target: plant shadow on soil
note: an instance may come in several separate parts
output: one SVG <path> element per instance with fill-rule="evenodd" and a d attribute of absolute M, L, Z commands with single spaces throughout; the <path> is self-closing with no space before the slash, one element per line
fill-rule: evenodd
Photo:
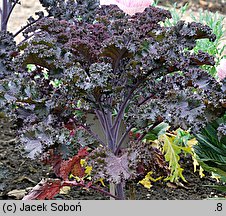
<path fill-rule="evenodd" d="M 4 200 L 11 199 L 22 199 L 23 195 L 20 195 L 20 191 L 23 190 L 27 191 L 33 187 L 43 178 L 48 177 L 50 171 L 51 173 L 50 167 L 42 165 L 42 162 L 28 158 L 23 148 L 19 146 L 14 138 L 16 132 L 12 129 L 12 124 L 3 119 L 0 119 L 0 199 Z M 226 193 L 219 192 L 205 185 L 219 184 L 206 173 L 206 177 L 200 178 L 198 172 L 194 173 L 193 170 L 193 165 L 190 158 L 182 158 L 182 163 L 181 164 L 184 169 L 183 173 L 187 181 L 179 186 L 161 181 L 154 183 L 150 189 L 147 189 L 135 182 L 131 182 L 127 184 L 126 188 L 127 198 L 139 200 L 198 200 L 212 198 L 221 198 L 226 197 Z M 78 188 L 72 188 L 68 194 L 64 195 L 60 194 L 55 197 L 56 199 L 71 200 L 99 200 L 110 199 L 96 192 Z M 18 190 L 18 195 L 8 195 L 11 190 Z"/>

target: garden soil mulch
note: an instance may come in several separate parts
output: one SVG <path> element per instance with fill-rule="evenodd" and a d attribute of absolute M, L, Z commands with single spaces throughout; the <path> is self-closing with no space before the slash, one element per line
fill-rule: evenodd
<path fill-rule="evenodd" d="M 18 145 L 18 141 L 15 137 L 16 132 L 13 124 L 8 119 L 0 118 L 0 199 L 22 199 L 23 196 L 43 178 L 46 178 L 50 176 L 51 171 L 50 167 L 43 165 L 42 162 L 28 158 L 22 146 Z M 126 194 L 129 199 L 156 200 L 192 200 L 211 199 L 226 198 L 226 193 L 222 193 L 210 187 L 210 185 L 219 185 L 216 179 L 211 178 L 208 173 L 201 179 L 198 172 L 194 172 L 191 158 L 183 157 L 181 164 L 184 170 L 183 174 L 187 182 L 182 182 L 176 185 L 172 183 L 161 181 L 153 183 L 153 186 L 149 189 L 144 188 L 143 186 L 136 183 L 128 183 L 126 187 Z M 42 9 L 38 1 L 39 0 L 22 0 L 22 5 L 17 8 L 13 16 L 10 20 L 9 26 L 9 30 L 15 32 L 19 26 L 23 25 L 30 14 Z M 74 188 L 67 194 L 61 194 L 56 196 L 56 199 L 81 199 L 79 200 L 109 199 L 109 197 L 105 197 L 100 194 L 93 191 L 82 190 L 78 188 Z M 194 12 L 201 8 L 210 10 L 214 12 L 218 11 L 225 15 L 226 13 L 226 5 L 225 1 L 217 1 L 193 0 L 190 3 L 190 9 Z M 169 1 L 160 1 L 160 4 L 167 6 L 170 2 L 171 6 L 175 1 L 167 0 Z M 180 1 L 181 5 L 188 1 Z M 20 36 L 16 40 L 21 41 Z"/>
<path fill-rule="evenodd" d="M 32 160 L 27 157 L 23 147 L 18 145 L 18 141 L 15 137 L 15 132 L 13 124 L 1 117 L 0 122 L 0 178 L 0 199 L 22 199 L 25 194 L 43 178 L 48 178 L 51 174 L 51 170 L 49 166 L 44 166 L 42 162 L 37 160 Z M 194 172 L 192 161 L 190 157 L 182 157 L 181 164 L 184 170 L 183 173 L 187 182 L 182 182 L 177 185 L 169 182 L 160 181 L 153 183 L 153 186 L 149 189 L 144 188 L 143 186 L 134 182 L 128 182 L 126 189 L 128 199 L 145 200 L 197 200 L 215 198 L 226 198 L 226 193 L 221 193 L 210 187 L 210 185 L 220 185 L 216 180 L 212 178 L 206 173 L 206 177 L 200 178 L 198 172 Z M 100 194 L 93 191 L 88 191 L 84 189 L 76 188 L 72 188 L 68 194 L 61 194 L 56 196 L 56 199 L 71 200 L 75 199 L 78 200 L 96 200 L 109 199 L 109 197 L 105 197 Z"/>

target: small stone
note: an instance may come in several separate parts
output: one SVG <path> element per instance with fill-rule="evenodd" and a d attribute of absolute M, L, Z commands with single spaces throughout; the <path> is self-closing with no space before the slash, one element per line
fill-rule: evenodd
<path fill-rule="evenodd" d="M 151 194 L 146 194 L 146 197 L 149 198 L 151 197 Z"/>

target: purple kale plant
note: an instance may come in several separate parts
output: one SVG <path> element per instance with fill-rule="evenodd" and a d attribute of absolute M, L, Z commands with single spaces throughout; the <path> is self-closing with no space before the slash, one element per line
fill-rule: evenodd
<path fill-rule="evenodd" d="M 5 31 L 0 32 L 1 41 L 0 66 L 0 109 L 15 119 L 20 128 L 18 135 L 31 157 L 52 149 L 55 155 L 61 155 L 65 160 L 73 156 L 80 147 L 89 146 L 92 150 L 87 159 L 88 164 L 92 166 L 93 180 L 103 179 L 115 184 L 115 195 L 120 199 L 125 199 L 124 187 L 128 180 L 139 178 L 151 170 L 158 175 L 168 175 L 166 164 L 160 151 L 142 140 L 148 132 L 163 122 L 167 122 L 174 128 L 190 129 L 195 133 L 205 126 L 209 122 L 222 115 L 225 111 L 225 81 L 218 82 L 199 66 L 206 65 L 214 65 L 214 57 L 201 51 L 194 53 L 193 49 L 198 39 L 207 38 L 211 41 L 216 40 L 210 28 L 199 23 L 180 21 L 174 26 L 165 28 L 162 23 L 171 16 L 168 10 L 150 6 L 143 12 L 131 16 L 126 14 L 116 6 L 99 6 L 99 2 L 94 0 L 77 1 L 51 0 L 39 0 L 49 13 L 46 17 L 42 16 L 23 29 L 25 40 L 17 45 L 13 42 L 13 36 Z M 141 136 L 133 140 L 127 139 L 130 132 L 134 127 L 143 132 Z M 102 131 L 103 137 L 95 131 L 95 124 Z"/>

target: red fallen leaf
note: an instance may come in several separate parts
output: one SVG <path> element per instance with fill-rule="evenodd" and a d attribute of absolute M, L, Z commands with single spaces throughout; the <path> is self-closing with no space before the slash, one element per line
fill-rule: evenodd
<path fill-rule="evenodd" d="M 22 200 L 38 200 L 53 199 L 53 197 L 59 193 L 62 186 L 61 184 L 61 180 L 59 179 L 42 179 L 29 193 L 29 194 L 25 196 Z"/>
<path fill-rule="evenodd" d="M 77 158 L 74 158 L 73 164 L 74 164 L 72 169 L 71 170 L 71 174 L 74 174 L 72 175 L 77 176 L 81 178 L 82 177 L 85 175 L 85 171 L 83 167 L 81 166 L 80 161 L 80 160 L 84 158 L 88 155 L 87 148 L 87 147 L 84 148 L 79 150 L 78 154 L 75 157 Z"/>
<path fill-rule="evenodd" d="M 45 164 L 50 164 L 52 166 L 53 170 L 56 175 L 56 176 L 61 177 L 60 174 L 60 170 L 62 163 L 63 159 L 62 159 L 61 155 L 55 153 L 54 150 L 55 149 L 49 149 L 47 153 L 44 156 L 42 160 Z"/>
<path fill-rule="evenodd" d="M 88 147 L 83 147 L 85 148 L 82 148 L 78 151 L 77 156 L 81 158 L 80 159 L 84 158 L 90 153 L 87 151 Z"/>
<path fill-rule="evenodd" d="M 73 174 L 73 176 L 76 176 L 81 178 L 85 176 L 85 172 L 83 167 L 81 166 L 80 161 L 81 160 L 77 161 L 76 162 L 73 167 L 71 171 L 71 174 Z"/>
<path fill-rule="evenodd" d="M 74 163 L 75 163 L 75 162 L 74 158 L 68 160 L 64 161 L 66 160 L 61 160 L 61 161 L 59 165 L 57 164 L 53 167 L 54 171 L 57 176 L 62 178 L 63 180 L 67 180 L 68 178 L 69 173 L 70 173 Z"/>
<path fill-rule="evenodd" d="M 80 164 L 80 160 L 84 158 L 89 154 L 87 150 L 87 147 L 80 149 L 77 155 L 74 156 L 68 160 L 63 160 L 61 155 L 54 153 L 54 151 L 55 150 L 51 149 L 48 151 L 48 155 L 45 156 L 43 160 L 47 164 L 53 165 L 52 166 L 53 170 L 56 176 L 63 179 L 64 180 L 68 180 L 68 177 L 71 172 L 72 171 L 75 176 L 79 176 L 80 177 L 84 176 L 84 171 Z"/>
<path fill-rule="evenodd" d="M 81 177 L 84 176 L 84 171 L 80 164 L 80 160 L 84 158 L 88 155 L 87 147 L 80 149 L 77 155 L 68 160 L 62 160 L 62 159 L 55 162 L 55 163 L 53 166 L 54 173 L 59 177 L 60 177 L 64 180 L 67 180 L 69 175 L 72 171 L 73 169 L 74 174 L 72 173 L 73 175 Z"/>

